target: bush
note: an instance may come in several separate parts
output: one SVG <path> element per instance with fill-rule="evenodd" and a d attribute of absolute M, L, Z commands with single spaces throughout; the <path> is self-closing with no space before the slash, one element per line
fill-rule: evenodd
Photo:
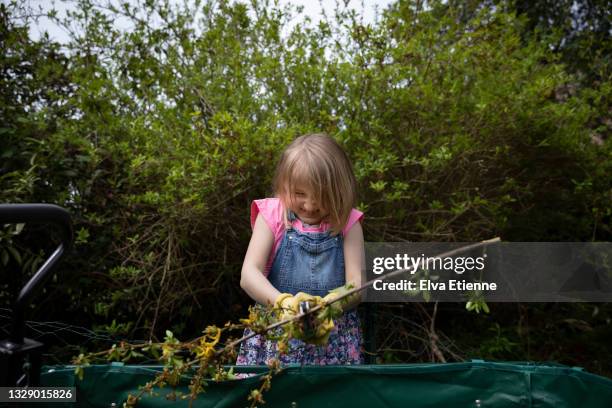
<path fill-rule="evenodd" d="M 611 169 L 609 140 L 592 141 L 593 127 L 609 104 L 609 81 L 568 94 L 563 91 L 579 85 L 548 45 L 548 36 L 526 30 L 526 19 L 501 8 L 479 6 L 467 20 L 460 7 L 434 1 L 426 10 L 411 2 L 394 3 L 375 24 L 362 24 L 356 14 L 340 6 L 335 15 L 316 24 L 296 17 L 296 11 L 256 0 L 249 5 L 226 1 L 176 5 L 166 1 L 101 7 L 88 0 L 80 0 L 66 21 L 52 13 L 57 23 L 76 28 L 69 42 L 62 46 L 45 38 L 35 42 L 28 37 L 27 23 L 18 18 L 19 2 L 1 6 L 2 32 L 2 137 L 0 141 L 0 199 L 4 202 L 50 202 L 66 207 L 74 216 L 78 239 L 75 254 L 63 264 L 64 277 L 50 289 L 47 300 L 39 302 L 37 314 L 72 314 L 74 321 L 144 337 L 155 336 L 170 328 L 179 335 L 197 333 L 204 323 L 231 319 L 248 303 L 238 286 L 240 267 L 250 233 L 248 214 L 251 200 L 269 195 L 273 167 L 283 147 L 295 136 L 310 131 L 327 131 L 341 142 L 353 160 L 360 188 L 360 208 L 366 212 L 366 240 L 472 241 L 493 237 L 517 241 L 610 240 Z M 20 242 L 11 244 L 27 258 L 36 257 L 25 249 L 41 239 L 25 231 Z M 112 22 L 120 18 L 131 22 L 131 28 L 121 32 Z"/>

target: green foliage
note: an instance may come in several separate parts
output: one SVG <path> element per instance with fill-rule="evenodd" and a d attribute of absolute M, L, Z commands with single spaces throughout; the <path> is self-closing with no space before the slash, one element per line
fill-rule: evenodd
<path fill-rule="evenodd" d="M 28 19 L 21 14 L 22 1 L 0 5 L 0 67 L 3 79 L 0 85 L 0 202 L 48 202 L 67 207 L 75 219 L 78 255 L 65 261 L 62 280 L 52 288 L 58 311 L 69 311 L 82 320 L 138 336 L 158 336 L 178 318 L 188 321 L 184 330 L 193 334 L 204 321 L 232 319 L 242 298 L 238 283 L 241 263 L 250 234 L 248 215 L 251 200 L 270 195 L 271 178 L 279 153 L 294 136 L 311 131 L 328 132 L 340 141 L 353 161 L 360 188 L 359 207 L 366 211 L 366 240 L 473 241 L 495 236 L 514 241 L 609 240 L 612 191 L 610 142 L 604 136 L 609 129 L 610 80 L 604 63 L 597 83 L 579 83 L 575 71 L 568 70 L 560 53 L 549 46 L 550 38 L 532 30 L 531 20 L 507 7 L 489 7 L 485 1 L 470 9 L 450 2 L 431 2 L 429 9 L 410 1 L 393 3 L 374 24 L 362 24 L 357 15 L 340 5 L 334 16 L 313 25 L 290 7 L 280 8 L 265 0 L 246 3 L 225 1 L 115 3 L 109 7 L 86 0 L 78 0 L 66 20 L 54 12 L 49 17 L 72 33 L 69 42 L 61 46 L 44 37 L 36 42 L 28 37 Z M 35 234 L 23 232 L 19 241 L 2 247 L 0 260 L 34 264 Z M 129 29 L 119 30 L 113 22 L 119 18 L 129 22 Z"/>
<path fill-rule="evenodd" d="M 519 344 L 510 340 L 506 335 L 502 333 L 502 329 L 498 323 L 494 323 L 489 329 L 493 334 L 493 337 L 488 338 L 481 343 L 480 350 L 480 355 L 488 359 L 508 359 L 510 354 L 518 348 Z"/>

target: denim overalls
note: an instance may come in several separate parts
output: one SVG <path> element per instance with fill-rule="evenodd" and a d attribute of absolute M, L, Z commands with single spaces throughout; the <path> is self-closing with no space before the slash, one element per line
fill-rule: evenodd
<path fill-rule="evenodd" d="M 293 228 L 293 223 L 296 219 L 295 214 L 290 210 L 287 216 L 292 226 L 287 229 L 274 259 L 268 278 L 274 287 L 282 293 L 289 293 L 294 295 L 300 291 L 323 297 L 331 290 L 345 284 L 345 274 L 342 235 L 331 236 L 329 232 L 301 232 Z"/>
<path fill-rule="evenodd" d="M 282 293 L 295 294 L 300 291 L 323 297 L 332 289 L 345 284 L 345 271 L 342 235 L 331 236 L 330 232 L 315 232 L 299 231 L 292 226 L 297 217 L 290 210 L 288 216 L 291 226 L 286 231 L 273 261 L 268 278 L 274 287 Z M 335 324 L 326 346 L 315 346 L 296 339 L 291 339 L 289 343 L 289 353 L 280 357 L 281 363 L 285 364 L 294 363 L 317 365 L 336 364 L 363 364 L 363 358 L 361 352 L 362 339 L 359 318 L 354 308 L 333 321 Z M 266 340 L 260 334 L 241 344 L 237 365 L 266 365 L 269 359 L 278 357 L 275 341 Z M 245 335 L 251 334 L 250 329 L 245 329 Z"/>

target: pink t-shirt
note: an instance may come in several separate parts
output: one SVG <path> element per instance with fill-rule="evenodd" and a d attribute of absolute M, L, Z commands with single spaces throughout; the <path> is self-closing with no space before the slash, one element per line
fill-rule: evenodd
<path fill-rule="evenodd" d="M 261 214 L 274 236 L 274 241 L 273 248 L 266 265 L 264 273 L 267 277 L 271 268 L 276 253 L 286 230 L 283 219 L 283 213 L 285 210 L 279 198 L 265 198 L 267 199 L 254 200 L 251 206 L 251 226 L 253 229 L 257 216 Z M 292 227 L 300 231 L 315 232 L 326 232 L 330 227 L 329 223 L 323 222 L 317 226 L 305 226 L 299 219 L 295 219 Z M 342 235 L 345 236 L 353 225 L 357 222 L 361 222 L 363 218 L 363 213 L 355 209 L 352 209 L 347 222 L 342 231 Z"/>

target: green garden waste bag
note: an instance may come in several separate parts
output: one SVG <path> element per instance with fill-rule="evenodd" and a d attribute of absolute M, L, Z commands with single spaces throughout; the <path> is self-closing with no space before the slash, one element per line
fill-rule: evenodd
<path fill-rule="evenodd" d="M 305 408 L 310 407 L 411 407 L 469 407 L 488 408 L 525 407 L 540 408 L 545 407 L 612 408 L 612 380 L 585 372 L 581 368 L 564 366 L 552 363 L 526 363 L 522 362 L 504 363 L 475 360 L 467 363 L 344 366 L 290 366 L 272 378 L 272 388 L 264 394 L 265 407 Z M 153 379 L 162 367 L 113 364 L 86 367 L 83 381 L 76 379 L 72 366 L 49 366 L 42 368 L 41 381 L 43 386 L 73 386 L 77 388 L 77 407 L 120 407 L 130 394 L 137 394 L 140 386 Z M 251 402 L 246 400 L 251 390 L 259 388 L 261 376 L 267 372 L 267 367 L 234 366 L 234 373 L 249 372 L 257 374 L 245 379 L 209 383 L 205 393 L 192 403 L 194 407 L 249 407 Z M 188 407 L 188 401 L 171 401 L 164 398 L 171 388 L 156 389 L 160 396 L 144 396 L 138 403 L 137 407 Z M 188 394 L 187 383 L 176 390 Z"/>

